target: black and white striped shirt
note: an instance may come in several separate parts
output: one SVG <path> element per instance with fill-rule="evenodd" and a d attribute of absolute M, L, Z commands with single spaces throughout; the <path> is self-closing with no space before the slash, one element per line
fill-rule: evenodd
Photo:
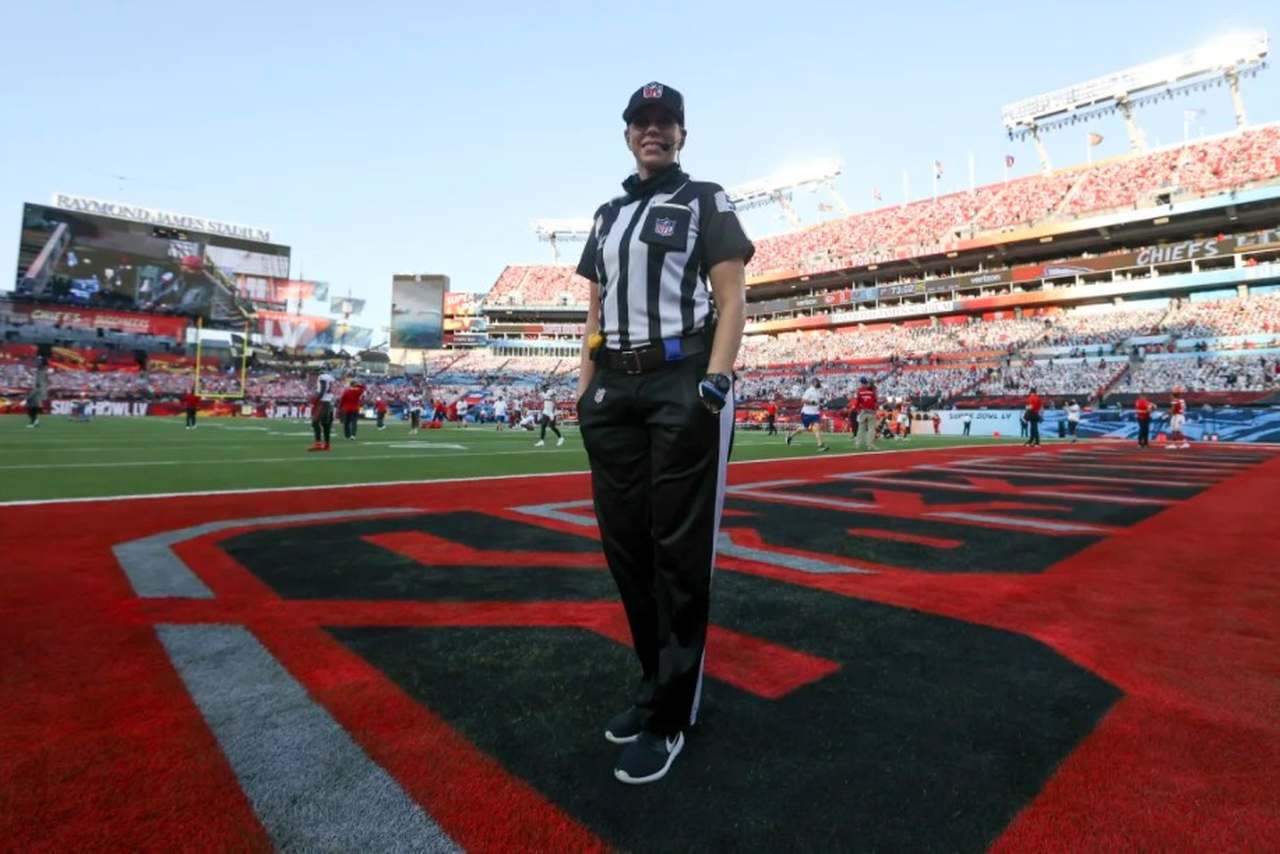
<path fill-rule="evenodd" d="M 707 276 L 713 265 L 736 257 L 748 262 L 754 251 L 723 188 L 714 183 L 694 181 L 676 165 L 645 180 L 633 174 L 623 185 L 627 193 L 600 207 L 576 272 L 599 285 L 601 298 L 600 326 L 608 349 L 631 349 L 685 336 L 703 329 L 715 313 Z"/>

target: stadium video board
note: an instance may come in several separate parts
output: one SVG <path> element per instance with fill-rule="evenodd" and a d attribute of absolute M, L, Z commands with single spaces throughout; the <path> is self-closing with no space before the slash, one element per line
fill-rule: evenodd
<path fill-rule="evenodd" d="M 391 348 L 428 349 L 441 347 L 443 342 L 443 319 L 444 299 L 449 286 L 448 276 L 427 274 L 423 275 L 393 275 L 392 288 Z"/>
<path fill-rule="evenodd" d="M 220 234 L 183 230 L 176 227 L 27 203 L 23 210 L 14 293 L 23 296 L 111 309 L 174 312 L 216 320 L 235 303 L 237 277 L 251 276 L 289 279 L 290 247 Z"/>

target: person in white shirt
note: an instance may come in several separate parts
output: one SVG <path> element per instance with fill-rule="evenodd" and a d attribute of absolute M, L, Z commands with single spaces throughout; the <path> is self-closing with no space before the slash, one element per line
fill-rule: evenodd
<path fill-rule="evenodd" d="M 459 426 L 463 428 L 467 427 L 466 417 L 469 406 L 467 399 L 461 396 L 456 403 L 456 410 Z"/>
<path fill-rule="evenodd" d="M 308 449 L 312 451 L 330 451 L 330 438 L 333 419 L 333 408 L 335 379 L 328 371 L 319 374 L 316 381 L 311 420 L 315 443 Z"/>
<path fill-rule="evenodd" d="M 1080 419 L 1081 409 L 1079 405 L 1075 400 L 1071 400 L 1066 407 L 1067 421 L 1067 432 L 1070 438 L 1071 443 L 1077 443 L 1077 432 Z"/>
<path fill-rule="evenodd" d="M 794 437 L 804 431 L 811 431 L 815 437 L 818 452 L 825 452 L 829 450 L 829 446 L 823 442 L 821 431 L 821 407 L 823 402 L 820 379 L 814 377 L 802 395 L 801 424 L 786 435 L 786 444 L 791 445 Z"/>
<path fill-rule="evenodd" d="M 496 423 L 496 431 L 502 432 L 505 428 L 507 423 L 507 404 L 505 399 L 500 394 L 496 399 L 493 405 L 493 413 Z"/>
<path fill-rule="evenodd" d="M 414 390 L 406 396 L 410 421 L 410 434 L 416 434 L 419 430 L 423 404 L 423 399 L 421 394 Z"/>
<path fill-rule="evenodd" d="M 545 443 L 546 432 L 549 427 L 557 436 L 557 446 L 564 445 L 564 438 L 556 426 L 557 411 L 555 399 L 549 387 L 543 389 L 542 399 L 541 430 L 539 441 L 535 443 L 535 447 L 542 447 Z"/>

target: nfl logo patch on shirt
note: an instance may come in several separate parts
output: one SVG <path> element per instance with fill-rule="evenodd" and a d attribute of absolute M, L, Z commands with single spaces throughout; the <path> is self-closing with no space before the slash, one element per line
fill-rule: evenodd
<path fill-rule="evenodd" d="M 655 232 L 658 236 L 665 237 L 669 237 L 673 235 L 675 231 L 676 223 L 674 219 L 660 217 L 655 220 Z"/>
<path fill-rule="evenodd" d="M 606 389 L 601 388 L 596 391 L 594 397 L 594 402 L 599 405 L 605 397 L 606 393 Z"/>

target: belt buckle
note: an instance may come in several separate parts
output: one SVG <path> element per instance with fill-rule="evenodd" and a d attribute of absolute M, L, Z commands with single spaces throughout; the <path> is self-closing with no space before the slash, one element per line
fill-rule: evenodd
<path fill-rule="evenodd" d="M 620 363 L 624 372 L 629 375 L 638 375 L 642 373 L 642 369 L 639 350 L 624 350 L 619 352 Z"/>

